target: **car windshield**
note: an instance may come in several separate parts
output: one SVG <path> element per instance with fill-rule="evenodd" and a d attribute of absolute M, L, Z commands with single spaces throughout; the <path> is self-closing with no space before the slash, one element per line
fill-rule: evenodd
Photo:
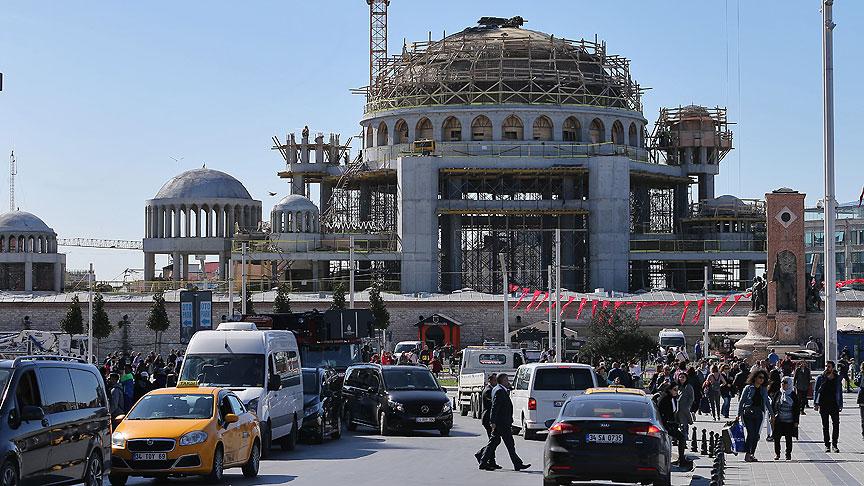
<path fill-rule="evenodd" d="M 355 344 L 333 344 L 329 345 L 303 345 L 300 350 L 302 364 L 307 367 L 336 368 L 346 368 L 351 365 L 362 362 L 362 359 L 359 345 Z"/>
<path fill-rule="evenodd" d="M 303 385 L 303 393 L 307 395 L 319 395 L 319 390 L 320 384 L 319 375 L 317 371 L 303 371 L 302 375 Z"/>
<path fill-rule="evenodd" d="M 567 368 L 539 368 L 536 372 L 534 384 L 534 389 L 546 391 L 548 390 L 579 391 L 585 390 L 594 386 L 591 371 L 584 368 Z"/>
<path fill-rule="evenodd" d="M 430 372 L 424 368 L 413 369 L 383 370 L 383 375 L 386 389 L 389 391 L 406 390 L 438 390 L 440 387 Z"/>
<path fill-rule="evenodd" d="M 412 351 L 416 348 L 416 344 L 412 343 L 408 344 L 404 343 L 397 345 L 394 350 L 395 353 L 402 353 L 408 351 Z"/>
<path fill-rule="evenodd" d="M 211 394 L 148 394 L 143 397 L 130 411 L 127 415 L 127 420 L 151 420 L 174 419 L 207 419 L 213 417 L 214 399 Z"/>
<path fill-rule="evenodd" d="M 665 336 L 660 338 L 660 345 L 665 347 L 672 346 L 676 347 L 680 347 L 685 345 L 685 338 L 678 336 Z"/>
<path fill-rule="evenodd" d="M 562 412 L 562 417 L 575 418 L 602 418 L 607 419 L 612 418 L 635 419 L 653 418 L 651 407 L 645 401 L 623 400 L 617 400 L 604 398 L 600 399 L 592 397 L 588 398 L 584 397 L 579 399 L 569 401 Z"/>
<path fill-rule="evenodd" d="M 265 360 L 263 354 L 195 354 L 187 355 L 183 364 L 180 381 L 196 381 L 202 385 L 226 387 L 263 387 L 264 380 Z"/>

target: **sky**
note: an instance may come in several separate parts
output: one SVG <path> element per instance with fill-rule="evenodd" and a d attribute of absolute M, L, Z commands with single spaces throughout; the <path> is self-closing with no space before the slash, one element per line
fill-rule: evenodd
<path fill-rule="evenodd" d="M 284 163 L 271 149 L 271 137 L 298 131 L 307 123 L 313 132 L 341 132 L 343 141 L 358 132 L 364 98 L 349 92 L 368 81 L 368 6 L 364 0 L 272 1 L 178 1 L 116 2 L 85 0 L 4 0 L 0 9 L 0 72 L 5 74 L 0 109 L 0 162 L 14 149 L 18 163 L 16 206 L 39 216 L 63 238 L 141 239 L 144 231 L 144 201 L 154 196 L 164 182 L 182 171 L 203 166 L 226 171 L 241 180 L 266 211 L 289 190 L 276 175 Z M 608 1 L 558 0 L 392 1 L 389 11 L 389 50 L 397 53 L 403 42 L 441 36 L 474 25 L 480 16 L 525 17 L 525 27 L 568 38 L 605 39 L 608 51 L 632 59 L 631 75 L 645 88 L 644 114 L 652 126 L 661 107 L 695 104 L 728 106 L 736 148 L 722 162 L 715 193 L 757 199 L 783 185 L 807 193 L 807 204 L 814 204 L 823 192 L 821 16 L 819 0 Z M 835 4 L 836 197 L 843 202 L 857 199 L 864 183 L 857 135 L 862 132 L 864 105 L 859 89 L 864 53 L 864 2 L 847 0 Z M 124 269 L 144 266 L 141 252 L 66 247 L 68 269 L 81 269 L 94 262 L 98 280 L 121 280 Z M 9 174 L 0 177 L 0 207 L 6 206 Z"/>

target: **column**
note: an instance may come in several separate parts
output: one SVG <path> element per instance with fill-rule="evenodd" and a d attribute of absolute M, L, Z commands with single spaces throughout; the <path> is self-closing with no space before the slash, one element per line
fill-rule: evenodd
<path fill-rule="evenodd" d="M 146 252 L 144 255 L 144 281 L 153 281 L 155 277 L 155 253 Z"/>
<path fill-rule="evenodd" d="M 195 237 L 201 237 L 201 208 L 196 207 L 194 211 L 195 215 Z"/>
<path fill-rule="evenodd" d="M 24 264 L 24 291 L 33 291 L 33 264 L 32 260 L 29 254 Z"/>
<path fill-rule="evenodd" d="M 220 206 L 221 207 L 216 207 L 216 221 L 215 236 L 220 238 L 225 237 L 224 224 L 224 208 Z"/>
<path fill-rule="evenodd" d="M 213 212 L 212 208 L 208 206 L 205 213 L 205 237 L 210 237 L 214 236 L 212 230 L 212 212 Z"/>
<path fill-rule="evenodd" d="M 156 209 L 157 217 L 156 216 L 157 224 L 157 233 L 156 238 L 164 238 L 164 232 L 165 214 L 164 207 L 158 205 Z"/>
<path fill-rule="evenodd" d="M 608 291 L 627 291 L 629 287 L 629 259 L 630 229 L 629 225 L 630 181 L 629 160 L 626 156 L 593 157 L 588 161 L 589 173 L 589 261 L 591 288 L 603 288 Z"/>
<path fill-rule="evenodd" d="M 191 210 L 190 208 L 186 208 L 182 211 L 184 211 L 185 217 L 185 237 L 190 237 L 192 236 L 191 227 Z"/>
<path fill-rule="evenodd" d="M 63 288 L 63 279 L 62 262 L 58 261 L 53 264 L 54 283 L 53 288 L 54 292 L 62 292 Z"/>
<path fill-rule="evenodd" d="M 182 280 L 188 282 L 189 280 L 189 254 L 181 254 L 182 274 Z"/>
<path fill-rule="evenodd" d="M 181 221 L 180 212 L 179 208 L 175 208 L 173 211 L 174 220 L 173 231 L 172 237 L 177 238 L 181 236 Z"/>
<path fill-rule="evenodd" d="M 398 209 L 400 217 L 398 221 L 399 247 L 402 253 L 401 278 L 401 292 L 406 293 L 426 291 L 433 292 L 438 289 L 438 219 L 437 212 L 438 174 L 437 159 L 430 157 L 396 158 L 397 180 L 399 194 Z"/>
<path fill-rule="evenodd" d="M 173 257 L 172 280 L 175 282 L 179 282 L 181 274 L 181 257 L 179 252 L 174 252 L 172 256 Z"/>

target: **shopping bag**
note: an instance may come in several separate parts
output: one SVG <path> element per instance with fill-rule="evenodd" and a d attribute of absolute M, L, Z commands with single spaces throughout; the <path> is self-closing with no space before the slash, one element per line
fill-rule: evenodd
<path fill-rule="evenodd" d="M 743 452 L 745 447 L 744 426 L 738 421 L 727 422 L 727 423 L 723 428 L 721 433 L 724 450 L 727 453 L 737 454 L 739 452 Z"/>

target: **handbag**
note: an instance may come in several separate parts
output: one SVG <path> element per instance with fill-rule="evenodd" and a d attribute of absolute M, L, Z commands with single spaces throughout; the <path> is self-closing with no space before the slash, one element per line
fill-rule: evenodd
<path fill-rule="evenodd" d="M 745 450 L 745 443 L 744 428 L 740 421 L 736 420 L 735 421 L 727 422 L 721 432 L 722 440 L 724 447 L 724 451 L 728 453 L 736 454 Z"/>

